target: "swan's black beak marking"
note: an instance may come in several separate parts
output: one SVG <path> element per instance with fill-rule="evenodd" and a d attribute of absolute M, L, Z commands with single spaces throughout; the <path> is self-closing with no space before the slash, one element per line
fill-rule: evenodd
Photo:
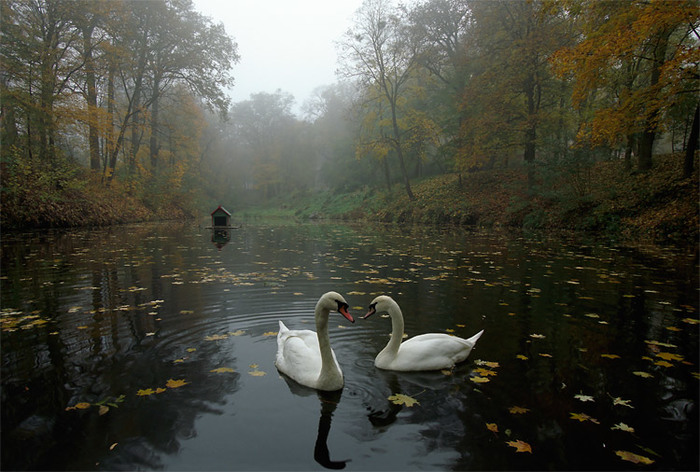
<path fill-rule="evenodd" d="M 369 310 L 362 318 L 362 319 L 366 319 L 372 315 L 376 313 L 376 303 L 369 305 Z"/>
<path fill-rule="evenodd" d="M 348 310 L 349 306 L 348 304 L 340 301 L 336 301 L 338 305 L 338 312 L 351 322 L 354 323 L 354 319 Z"/>

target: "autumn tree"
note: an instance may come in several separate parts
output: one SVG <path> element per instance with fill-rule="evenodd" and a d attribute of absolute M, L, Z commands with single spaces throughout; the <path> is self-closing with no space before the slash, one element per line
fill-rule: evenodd
<path fill-rule="evenodd" d="M 611 98 L 596 110 L 579 134 L 579 140 L 599 144 L 619 145 L 621 137 L 633 135 L 637 137 L 639 170 L 651 169 L 653 146 L 658 132 L 663 130 L 669 111 L 690 100 L 692 106 L 686 107 L 691 120 L 697 103 L 700 55 L 698 47 L 700 20 L 696 1 L 655 1 L 603 2 L 583 0 L 571 0 L 557 5 L 567 16 L 580 22 L 582 38 L 577 44 L 559 51 L 554 59 L 559 74 L 574 78 L 573 98 L 575 106 L 580 106 L 596 94 L 603 94 Z"/>
<path fill-rule="evenodd" d="M 419 65 L 416 42 L 411 41 L 410 33 L 404 18 L 405 12 L 393 8 L 387 0 L 366 0 L 356 14 L 355 24 L 345 35 L 341 45 L 341 59 L 344 66 L 343 73 L 345 77 L 357 79 L 369 92 L 366 96 L 367 104 L 362 106 L 373 107 L 374 116 L 380 121 L 387 117 L 389 129 L 387 134 L 381 131 L 370 139 L 378 146 L 387 146 L 396 153 L 406 194 L 411 200 L 415 199 L 411 188 L 409 176 L 406 165 L 406 138 L 400 124 L 402 117 L 406 112 L 404 105 L 408 85 Z M 386 156 L 386 150 L 378 149 L 378 153 Z M 373 101 L 378 101 L 383 103 L 369 104 Z M 376 110 L 383 110 L 377 115 Z"/>
<path fill-rule="evenodd" d="M 461 168 L 465 169 L 482 167 L 492 162 L 496 153 L 507 155 L 522 149 L 523 161 L 528 165 L 529 185 L 533 183 L 533 166 L 541 140 L 540 131 L 553 118 L 552 111 L 558 107 L 560 90 L 550 73 L 548 61 L 550 56 L 567 38 L 560 18 L 543 14 L 541 1 L 511 1 L 471 2 L 475 30 L 468 46 L 475 70 L 466 86 L 462 104 L 463 108 L 462 133 L 463 146 L 460 158 Z"/>

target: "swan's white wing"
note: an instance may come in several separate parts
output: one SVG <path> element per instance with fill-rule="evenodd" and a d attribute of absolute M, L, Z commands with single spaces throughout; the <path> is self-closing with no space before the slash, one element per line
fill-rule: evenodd
<path fill-rule="evenodd" d="M 437 370 L 451 368 L 457 363 L 464 361 L 470 353 L 476 341 L 481 336 L 481 332 L 469 339 L 461 338 L 441 333 L 427 333 L 408 339 L 401 344 L 396 358 L 387 366 L 382 368 L 405 371 Z"/>
<path fill-rule="evenodd" d="M 308 330 L 294 330 L 282 329 L 283 324 L 280 322 L 280 331 L 277 338 L 278 346 L 276 360 L 275 364 L 279 370 L 301 384 L 314 387 L 321 370 L 321 361 L 320 352 L 317 335 L 314 331 Z"/>

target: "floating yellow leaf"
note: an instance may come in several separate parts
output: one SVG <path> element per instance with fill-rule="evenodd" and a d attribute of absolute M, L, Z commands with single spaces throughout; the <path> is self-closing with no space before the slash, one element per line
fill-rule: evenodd
<path fill-rule="evenodd" d="M 526 356 L 521 354 L 516 355 L 516 358 L 522 360 L 526 360 L 530 359 Z"/>
<path fill-rule="evenodd" d="M 656 354 L 656 356 L 668 361 L 680 361 L 684 360 L 684 357 L 680 355 L 666 352 L 661 352 Z"/>
<path fill-rule="evenodd" d="M 671 367 L 674 365 L 666 361 L 661 360 L 663 361 L 658 361 L 653 364 L 658 365 L 664 367 Z"/>
<path fill-rule="evenodd" d="M 160 394 L 166 391 L 167 389 L 165 388 L 160 387 L 156 388 L 155 392 L 156 394 Z"/>
<path fill-rule="evenodd" d="M 644 378 L 652 378 L 653 376 L 653 375 L 646 372 L 640 371 L 633 371 L 635 372 L 631 372 L 635 375 Z"/>
<path fill-rule="evenodd" d="M 637 464 L 641 463 L 647 465 L 651 464 L 655 461 L 644 456 L 639 455 L 626 451 L 619 450 L 614 452 L 623 460 L 631 462 Z"/>
<path fill-rule="evenodd" d="M 105 405 L 101 405 L 98 412 L 100 416 L 104 415 L 105 414 L 109 411 L 109 407 Z"/>
<path fill-rule="evenodd" d="M 110 451 L 114 450 L 118 444 L 118 442 L 117 444 L 116 442 L 112 444 L 109 448 Z"/>
<path fill-rule="evenodd" d="M 547 336 L 540 334 L 530 334 L 530 337 L 536 339 L 543 339 Z"/>
<path fill-rule="evenodd" d="M 240 336 L 244 334 L 246 332 L 243 330 L 238 330 L 236 331 L 227 333 L 231 336 Z"/>
<path fill-rule="evenodd" d="M 207 336 L 205 337 L 205 341 L 212 341 L 223 340 L 228 338 L 228 335 L 224 335 L 215 335 Z"/>
<path fill-rule="evenodd" d="M 675 332 L 679 332 L 682 331 L 681 329 L 674 326 L 670 326 L 666 327 L 667 330 Z"/>
<path fill-rule="evenodd" d="M 252 376 L 256 376 L 258 377 L 266 375 L 266 372 L 255 369 L 255 370 L 247 372 Z"/>
<path fill-rule="evenodd" d="M 690 324 L 700 324 L 700 320 L 696 319 L 689 318 L 685 318 L 680 321 Z"/>
<path fill-rule="evenodd" d="M 500 367 L 499 363 L 497 362 L 490 361 L 476 360 L 474 364 L 486 366 L 492 368 L 496 368 Z"/>
<path fill-rule="evenodd" d="M 479 376 L 474 376 L 476 377 L 470 377 L 470 379 L 472 382 L 479 383 L 486 383 L 490 381 L 488 378 Z"/>
<path fill-rule="evenodd" d="M 515 440 L 517 441 L 508 441 L 507 444 L 512 447 L 516 448 L 516 452 L 527 452 L 532 453 L 531 445 L 527 443 L 520 440 Z"/>
<path fill-rule="evenodd" d="M 570 413 L 570 419 L 578 420 L 578 421 L 582 422 L 586 421 L 590 421 L 596 424 L 600 424 L 599 421 L 592 417 L 591 417 L 584 413 Z"/>
<path fill-rule="evenodd" d="M 624 423 L 619 423 L 610 428 L 612 429 L 610 430 L 619 430 L 627 432 L 633 433 L 635 432 L 634 428 L 633 428 L 629 426 Z"/>
<path fill-rule="evenodd" d="M 594 397 L 588 395 L 578 394 L 573 397 L 580 401 L 585 402 L 595 402 Z"/>
<path fill-rule="evenodd" d="M 620 356 L 615 354 L 601 354 L 601 357 L 611 359 L 616 359 L 620 358 Z"/>
<path fill-rule="evenodd" d="M 624 400 L 619 397 L 615 397 L 617 398 L 613 398 L 613 405 L 621 405 L 630 408 L 634 408 L 633 406 L 629 404 L 632 401 L 630 400 Z"/>
<path fill-rule="evenodd" d="M 486 426 L 488 430 L 494 432 L 494 433 L 498 433 L 499 432 L 497 424 L 493 423 L 486 423 Z"/>
<path fill-rule="evenodd" d="M 443 375 L 448 376 L 452 375 L 452 371 L 448 369 L 444 369 L 440 371 Z"/>
<path fill-rule="evenodd" d="M 530 409 L 525 408 L 517 406 L 514 406 L 508 409 L 511 414 L 522 414 L 526 413 L 530 411 Z"/>
<path fill-rule="evenodd" d="M 194 348 L 188 348 L 186 351 L 191 353 L 196 351 L 198 349 Z"/>
<path fill-rule="evenodd" d="M 75 408 L 80 409 L 86 409 L 90 408 L 91 404 L 89 403 L 84 402 L 80 402 L 75 405 Z"/>
<path fill-rule="evenodd" d="M 388 397 L 388 400 L 391 400 L 395 404 L 400 405 L 402 404 L 408 407 L 412 407 L 413 405 L 420 404 L 417 400 L 405 394 L 398 393 Z"/>
<path fill-rule="evenodd" d="M 538 355 L 542 357 L 548 358 L 552 358 L 553 356 L 551 354 L 545 353 L 539 353 Z"/>
<path fill-rule="evenodd" d="M 476 367 L 475 372 L 479 373 L 480 376 L 495 376 L 497 372 L 483 368 L 477 368 Z"/>
<path fill-rule="evenodd" d="M 271 336 L 275 336 L 279 333 L 275 331 L 270 331 L 268 332 L 264 332 L 262 336 L 266 337 Z"/>
<path fill-rule="evenodd" d="M 137 395 L 138 396 L 147 396 L 156 393 L 153 389 L 149 388 L 147 389 L 142 389 L 138 390 Z"/>
<path fill-rule="evenodd" d="M 235 370 L 231 368 L 227 367 L 222 367 L 218 368 L 210 370 L 210 372 L 216 373 L 220 373 L 235 372 Z"/>
<path fill-rule="evenodd" d="M 167 387 L 172 389 L 181 387 L 187 384 L 187 382 L 183 379 L 173 380 L 175 379 L 169 379 L 166 383 L 166 387 Z"/>

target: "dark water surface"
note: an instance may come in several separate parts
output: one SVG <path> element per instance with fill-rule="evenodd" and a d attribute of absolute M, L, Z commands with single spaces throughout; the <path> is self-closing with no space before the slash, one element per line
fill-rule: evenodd
<path fill-rule="evenodd" d="M 504 233 L 327 224 L 248 224 L 231 232 L 229 243 L 217 248 L 209 231 L 185 224 L 157 224 L 62 232 L 2 234 L 1 298 L 2 344 L 2 469 L 107 470 L 315 470 L 344 467 L 349 470 L 698 469 L 698 266 L 692 250 L 646 247 L 610 247 L 554 238 L 511 236 Z M 320 395 L 280 376 L 274 366 L 279 318 L 291 328 L 313 328 L 313 308 L 319 296 L 330 289 L 342 293 L 358 318 L 376 294 L 391 294 L 403 308 L 408 336 L 429 332 L 448 332 L 464 337 L 486 329 L 468 360 L 450 372 L 398 373 L 375 370 L 372 360 L 388 340 L 390 320 L 378 317 L 351 323 L 332 313 L 329 336 L 347 381 L 341 393 Z M 394 403 L 388 398 L 400 392 L 420 402 L 410 407 Z M 532 452 L 518 452 L 515 445 L 528 443 Z"/>

